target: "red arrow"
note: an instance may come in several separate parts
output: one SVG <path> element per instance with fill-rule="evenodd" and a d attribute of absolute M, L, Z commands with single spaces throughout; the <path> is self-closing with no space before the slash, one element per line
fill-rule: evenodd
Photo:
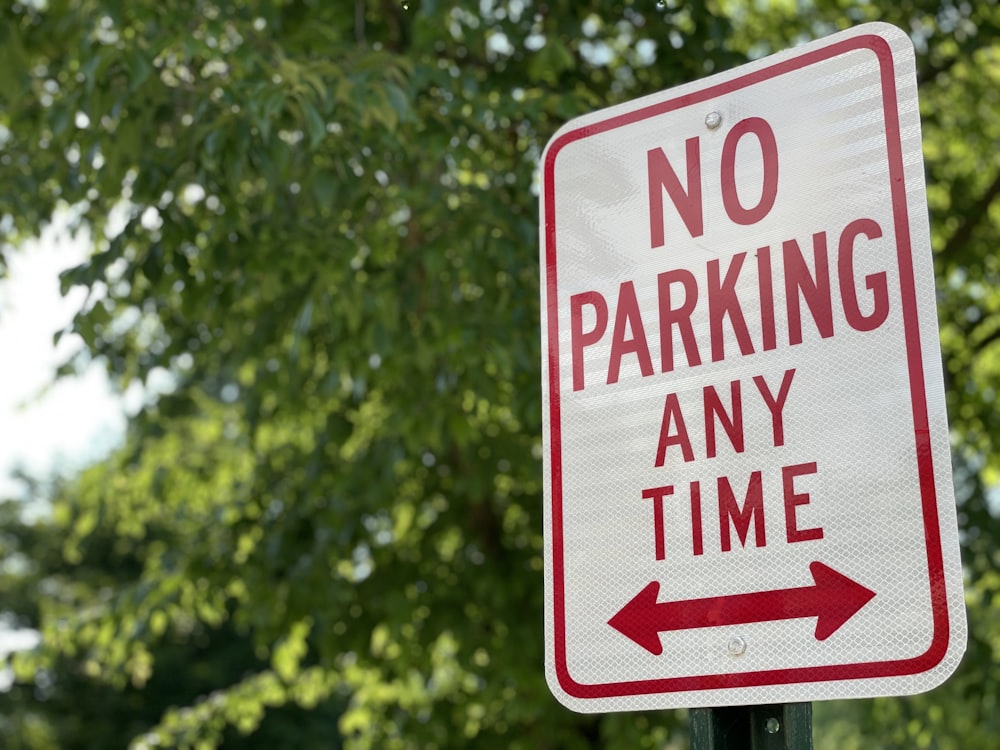
<path fill-rule="evenodd" d="M 816 585 L 794 588 L 683 601 L 658 603 L 659 582 L 651 582 L 608 621 L 610 625 L 654 655 L 662 654 L 659 632 L 810 617 L 817 617 L 815 639 L 822 641 L 829 637 L 875 596 L 875 592 L 819 562 L 812 562 L 809 568 Z"/>

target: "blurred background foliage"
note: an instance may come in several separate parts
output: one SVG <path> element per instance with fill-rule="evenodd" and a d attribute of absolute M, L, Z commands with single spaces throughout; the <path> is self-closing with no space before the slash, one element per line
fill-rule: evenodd
<path fill-rule="evenodd" d="M 148 395 L 120 450 L 72 480 L 37 489 L 48 510 L 28 519 L 15 501 L 0 508 L 0 599 L 6 626 L 40 630 L 40 646 L 7 659 L 14 683 L 0 694 L 0 743 L 11 750 L 54 748 L 675 748 L 687 746 L 685 712 L 580 717 L 554 703 L 543 680 L 542 636 L 537 161 L 556 127 L 576 115 L 730 68 L 745 61 L 868 20 L 889 21 L 910 32 L 917 50 L 926 162 L 971 629 L 968 655 L 956 677 L 927 696 L 815 705 L 817 748 L 995 748 L 1000 733 L 1000 531 L 997 520 L 1000 320 L 1000 8 L 995 1 L 905 0 L 883 7 L 865 0 L 630 0 L 481 0 L 477 3 L 410 0 L 23 0 L 0 6 L 0 260 L 59 215 L 94 248 L 89 260 L 63 275 L 63 288 L 85 287 L 89 298 L 68 331 L 86 345 L 64 372 L 98 360 L 121 388 L 143 383 Z"/>

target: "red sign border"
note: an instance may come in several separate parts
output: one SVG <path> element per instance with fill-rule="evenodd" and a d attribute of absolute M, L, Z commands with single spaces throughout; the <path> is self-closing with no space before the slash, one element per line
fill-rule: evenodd
<path fill-rule="evenodd" d="M 572 130 L 557 137 L 546 152 L 543 173 L 547 307 L 550 439 L 553 606 L 555 669 L 560 686 L 570 696 L 582 699 L 604 698 L 667 693 L 915 675 L 931 670 L 943 660 L 949 647 L 950 629 L 932 452 L 912 261 L 912 253 L 892 51 L 887 41 L 876 34 L 863 34 L 819 48 L 711 86 Z M 931 644 L 923 654 L 909 659 L 604 683 L 582 684 L 571 677 L 566 659 L 566 621 L 563 560 L 562 461 L 554 170 L 557 156 L 569 143 L 702 102 L 861 48 L 873 51 L 880 65 L 891 194 L 900 278 L 904 332 L 914 423 L 915 448 L 928 562 L 930 596 L 934 629 Z"/>

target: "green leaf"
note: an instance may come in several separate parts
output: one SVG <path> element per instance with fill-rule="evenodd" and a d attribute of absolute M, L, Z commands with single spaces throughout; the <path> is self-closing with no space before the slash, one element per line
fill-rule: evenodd
<path fill-rule="evenodd" d="M 325 170 L 321 170 L 316 173 L 312 183 L 314 195 L 317 202 L 321 207 L 332 207 L 336 198 L 338 190 L 338 182 L 330 171 Z"/>
<path fill-rule="evenodd" d="M 404 122 L 410 122 L 414 119 L 409 98 L 400 87 L 392 83 L 388 83 L 385 87 L 386 93 L 389 101 L 398 116 L 399 121 Z"/>
<path fill-rule="evenodd" d="M 308 135 L 310 148 L 315 148 L 326 136 L 326 124 L 323 118 L 313 105 L 307 100 L 301 100 L 300 104 L 305 120 L 305 129 Z"/>
<path fill-rule="evenodd" d="M 144 51 L 138 48 L 131 48 L 126 56 L 125 62 L 129 78 L 129 87 L 130 91 L 136 91 L 145 83 L 154 69 Z"/>

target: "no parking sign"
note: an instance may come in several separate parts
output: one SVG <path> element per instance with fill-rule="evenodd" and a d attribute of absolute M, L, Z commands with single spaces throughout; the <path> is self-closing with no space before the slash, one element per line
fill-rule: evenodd
<path fill-rule="evenodd" d="M 964 605 L 936 315 L 912 45 L 900 29 L 870 23 L 729 72 L 571 121 L 550 140 L 542 162 L 541 243 L 545 487 L 546 671 L 554 695 L 573 710 L 602 711 L 784 702 L 920 692 L 941 683 L 956 667 L 965 647 Z"/>

